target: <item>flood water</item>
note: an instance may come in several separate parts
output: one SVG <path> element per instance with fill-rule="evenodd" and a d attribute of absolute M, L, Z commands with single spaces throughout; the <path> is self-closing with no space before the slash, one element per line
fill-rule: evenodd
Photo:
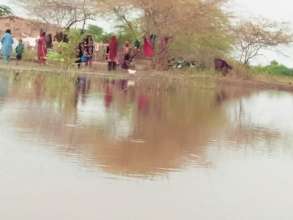
<path fill-rule="evenodd" d="M 190 83 L 180 80 L 143 78 L 131 80 L 98 79 L 81 77 L 76 80 L 55 76 L 26 74 L 24 75 L 0 76 L 0 220 L 87 220 L 91 219 L 118 220 L 259 220 L 293 219 L 293 174 L 293 94 L 275 91 L 260 91 L 236 87 L 223 87 L 201 80 Z"/>

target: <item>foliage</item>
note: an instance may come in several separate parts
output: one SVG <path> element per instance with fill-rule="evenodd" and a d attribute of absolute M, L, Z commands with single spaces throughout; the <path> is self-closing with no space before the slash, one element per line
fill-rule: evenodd
<path fill-rule="evenodd" d="M 91 35 L 96 42 L 100 42 L 104 40 L 105 33 L 104 32 L 103 28 L 93 25 L 89 25 L 86 30 L 86 33 Z"/>
<path fill-rule="evenodd" d="M 242 22 L 236 26 L 235 26 L 233 30 L 236 42 L 236 48 L 239 53 L 239 59 L 241 63 L 248 64 L 253 59 L 261 54 L 261 50 L 268 49 L 281 45 L 287 45 L 293 41 L 292 34 L 288 30 L 287 26 L 283 24 L 272 22 L 265 20 L 257 20 L 255 21 L 246 21 Z"/>
<path fill-rule="evenodd" d="M 118 25 L 116 26 L 118 34 L 119 41 L 125 43 L 123 42 L 130 41 L 128 42 L 133 42 L 138 39 L 142 36 L 141 30 L 139 28 L 139 24 L 137 22 L 133 21 L 132 23 L 132 27 L 130 28 L 128 25 L 124 24 Z"/>
<path fill-rule="evenodd" d="M 54 62 L 58 62 L 63 63 L 64 66 L 67 67 L 74 65 L 76 57 L 76 48 L 83 38 L 84 34 L 83 36 L 78 29 L 73 29 L 67 33 L 69 37 L 69 42 L 67 43 L 62 42 L 58 43 L 56 48 L 54 48 L 54 51 L 50 51 L 48 54 L 48 61 Z"/>
<path fill-rule="evenodd" d="M 5 5 L 0 5 L 0 17 L 11 15 L 13 14 L 11 8 Z"/>
<path fill-rule="evenodd" d="M 90 0 L 16 0 L 19 4 L 27 10 L 31 15 L 36 17 L 42 20 L 46 23 L 52 23 L 69 30 L 73 26 L 77 24 L 82 24 L 83 29 L 88 21 L 94 19 L 96 13 L 94 1 Z"/>
<path fill-rule="evenodd" d="M 33 62 L 36 60 L 37 60 L 37 52 L 35 48 L 25 48 L 23 56 L 23 59 L 24 61 Z"/>
<path fill-rule="evenodd" d="M 228 16 L 222 9 L 226 0 L 212 0 L 208 1 L 200 0 L 162 0 L 158 1 L 140 0 L 101 0 L 97 2 L 99 8 L 105 10 L 105 9 L 112 10 L 113 14 L 128 27 L 128 32 L 135 30 L 131 17 L 128 15 L 134 14 L 138 15 L 139 27 L 143 35 L 156 34 L 159 41 L 167 37 L 171 40 L 165 45 L 158 43 L 156 52 L 156 60 L 165 62 L 168 57 L 185 57 L 210 61 L 218 54 L 223 55 L 227 53 L 231 47 L 231 40 L 229 30 L 229 21 Z"/>
<path fill-rule="evenodd" d="M 277 63 L 279 62 L 273 61 L 272 60 L 271 64 L 263 67 L 264 66 L 258 66 L 254 68 L 254 71 L 257 73 L 265 73 L 274 75 L 278 75 L 293 76 L 293 69 L 291 68 L 289 68 L 284 65 Z"/>

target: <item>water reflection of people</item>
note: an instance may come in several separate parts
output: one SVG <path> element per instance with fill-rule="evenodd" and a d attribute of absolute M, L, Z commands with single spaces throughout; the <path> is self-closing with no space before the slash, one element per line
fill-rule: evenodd
<path fill-rule="evenodd" d="M 75 105 L 77 105 L 80 98 L 81 98 L 81 102 L 84 104 L 86 101 L 86 96 L 88 93 L 90 89 L 91 84 L 91 80 L 85 77 L 78 77 L 76 81 L 76 86 L 75 101 Z"/>
<path fill-rule="evenodd" d="M 119 90 L 120 88 L 123 92 L 127 92 L 128 84 L 128 80 L 127 79 L 123 79 L 118 81 L 119 86 Z"/>
<path fill-rule="evenodd" d="M 221 90 L 218 91 L 217 90 L 215 99 L 216 105 L 220 105 L 225 101 L 227 100 L 228 96 L 226 92 L 226 91 L 221 89 Z"/>
<path fill-rule="evenodd" d="M 141 94 L 140 96 L 139 94 L 138 101 L 138 110 L 143 113 L 146 114 L 149 112 L 149 97 L 145 95 Z"/>
<path fill-rule="evenodd" d="M 104 103 L 106 108 L 109 108 L 111 106 L 113 99 L 113 84 L 116 82 L 111 82 L 107 80 L 104 87 L 105 87 L 104 90 L 105 95 L 104 96 Z"/>
<path fill-rule="evenodd" d="M 45 75 L 39 74 L 38 74 L 35 79 L 34 82 L 35 91 L 36 99 L 41 99 L 43 97 L 45 89 L 44 86 L 44 82 L 45 84 L 46 78 L 43 76 Z"/>
<path fill-rule="evenodd" d="M 78 155 L 81 161 L 85 161 L 93 168 L 103 165 L 102 169 L 110 173 L 121 175 L 129 175 L 146 176 L 162 174 L 187 166 L 186 159 L 191 155 L 191 160 L 206 165 L 205 151 L 204 147 L 217 131 L 222 131 L 224 118 L 223 112 L 218 108 L 212 108 L 211 105 L 214 101 L 214 93 L 205 93 L 204 97 L 196 88 L 192 90 L 181 90 L 177 93 L 177 87 L 170 93 L 169 84 L 155 85 L 153 81 L 138 80 L 134 82 L 130 81 L 132 86 L 125 80 L 91 80 L 91 88 L 89 92 L 89 80 L 83 76 L 77 78 L 76 87 L 76 95 L 77 99 L 91 91 L 102 95 L 102 104 L 107 107 L 98 110 L 95 114 L 84 114 L 93 104 L 95 109 L 101 105 L 101 96 L 93 96 L 90 102 L 78 107 L 86 107 L 76 112 L 71 110 L 55 113 L 55 99 L 48 100 L 47 111 L 42 111 L 35 115 L 36 109 L 28 106 L 28 110 L 20 113 L 21 117 L 16 117 L 15 122 L 19 128 L 24 128 L 29 130 L 31 134 L 35 134 L 47 140 L 49 135 L 61 152 L 66 152 L 67 156 Z M 68 101 L 69 96 L 60 96 L 62 103 Z M 38 123 L 45 119 L 52 122 L 49 127 L 46 123 Z M 83 126 L 68 126 L 68 125 L 79 123 Z M 178 91 L 182 88 L 178 86 Z"/>

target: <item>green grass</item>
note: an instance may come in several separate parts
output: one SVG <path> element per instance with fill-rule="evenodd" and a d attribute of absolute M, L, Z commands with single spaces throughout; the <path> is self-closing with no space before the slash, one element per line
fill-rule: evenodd
<path fill-rule="evenodd" d="M 257 73 L 264 74 L 274 75 L 279 76 L 277 75 L 284 76 L 288 76 L 293 77 L 293 69 L 291 68 L 289 68 L 284 65 L 278 63 L 274 61 L 269 65 L 267 66 L 258 66 L 253 68 L 253 71 Z"/>

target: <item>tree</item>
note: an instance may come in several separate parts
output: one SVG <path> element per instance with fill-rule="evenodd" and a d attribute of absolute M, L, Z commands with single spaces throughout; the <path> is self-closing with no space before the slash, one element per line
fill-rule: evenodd
<path fill-rule="evenodd" d="M 103 41 L 104 37 L 104 32 L 103 28 L 93 25 L 89 25 L 87 28 L 86 33 L 92 35 L 94 39 L 94 40 L 98 42 Z"/>
<path fill-rule="evenodd" d="M 140 38 L 140 36 L 142 36 L 140 28 L 138 23 L 132 20 L 131 27 L 129 25 L 125 24 L 121 24 L 116 26 L 118 37 L 120 42 L 126 42 L 126 41 L 130 42 L 134 42 Z"/>
<path fill-rule="evenodd" d="M 0 5 L 0 17 L 11 15 L 13 14 L 11 8 L 5 5 Z"/>
<path fill-rule="evenodd" d="M 260 56 L 262 51 L 268 49 L 272 49 L 278 46 L 290 44 L 293 40 L 292 35 L 285 24 L 273 22 L 266 20 L 258 20 L 254 21 L 245 21 L 240 23 L 233 28 L 235 39 L 235 45 L 236 49 L 239 53 L 239 60 L 244 64 L 249 65 L 250 61 L 258 56 Z"/>
<path fill-rule="evenodd" d="M 96 12 L 96 7 L 94 1 L 90 0 L 15 0 L 23 7 L 33 16 L 42 20 L 46 23 L 52 23 L 65 28 L 65 29 L 69 29 L 73 26 L 77 24 L 82 24 L 82 30 L 84 30 L 86 25 L 87 21 L 94 19 Z"/>
<path fill-rule="evenodd" d="M 167 59 L 172 56 L 177 56 L 192 57 L 192 59 L 198 59 L 202 60 L 203 54 L 210 56 L 205 60 L 212 60 L 211 57 L 220 54 L 224 54 L 230 49 L 230 39 L 228 31 L 229 21 L 228 17 L 221 8 L 225 4 L 225 0 L 173 0 L 162 0 L 158 1 L 152 0 L 98 0 L 98 6 L 105 11 L 107 9 L 112 11 L 122 22 L 128 26 L 130 30 L 134 29 L 131 20 L 133 14 L 137 16 L 140 23 L 139 27 L 144 35 L 157 34 L 159 41 L 169 39 L 163 43 L 158 43 L 156 53 L 156 60 L 160 61 L 164 61 L 163 69 L 167 63 Z"/>

